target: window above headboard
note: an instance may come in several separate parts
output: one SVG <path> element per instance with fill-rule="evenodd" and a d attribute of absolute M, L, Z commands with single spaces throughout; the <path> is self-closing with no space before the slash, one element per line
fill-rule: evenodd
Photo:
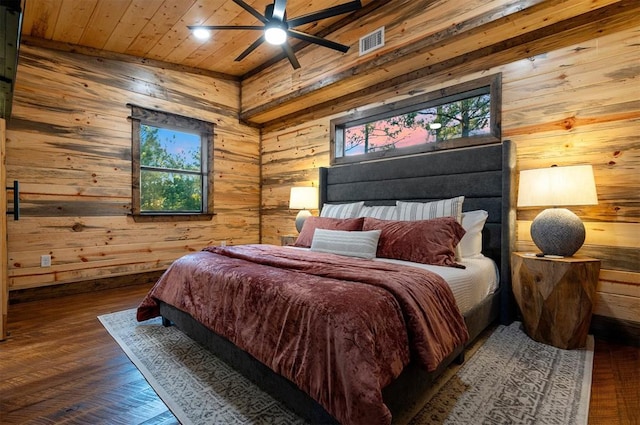
<path fill-rule="evenodd" d="M 356 112 L 331 121 L 331 164 L 351 163 L 374 159 L 499 142 L 501 138 L 501 73 L 489 76 L 374 108 Z"/>

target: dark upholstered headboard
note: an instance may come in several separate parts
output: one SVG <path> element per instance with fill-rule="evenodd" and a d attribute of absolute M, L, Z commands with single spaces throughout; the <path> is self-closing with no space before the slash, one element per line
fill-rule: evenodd
<path fill-rule="evenodd" d="M 400 157 L 320 169 L 320 207 L 325 203 L 344 203 L 364 200 L 366 205 L 394 205 L 396 200 L 415 201 L 427 201 L 450 198 L 464 195 L 463 211 L 483 209 L 489 213 L 483 234 L 483 254 L 495 260 L 499 267 L 501 278 L 501 300 L 504 308 L 501 314 L 501 322 L 506 323 L 512 322 L 513 312 L 510 266 L 510 255 L 515 241 L 515 210 L 512 205 L 514 189 L 515 148 L 509 140 L 502 143 L 450 150 L 445 150 L 407 157 Z"/>

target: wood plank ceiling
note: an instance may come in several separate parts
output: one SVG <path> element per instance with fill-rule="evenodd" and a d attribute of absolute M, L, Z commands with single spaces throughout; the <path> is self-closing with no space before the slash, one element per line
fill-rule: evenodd
<path fill-rule="evenodd" d="M 262 68 L 275 58 L 282 57 L 282 48 L 264 43 L 240 62 L 233 61 L 238 56 L 261 35 L 259 30 L 237 30 L 215 31 L 209 40 L 201 41 L 192 36 L 186 25 L 262 25 L 258 20 L 231 0 L 27 0 L 23 19 L 22 34 L 23 42 L 36 39 L 144 58 L 240 77 Z M 341 4 L 347 0 L 288 0 L 287 5 L 287 17 L 292 18 Z M 340 21 L 350 17 L 346 14 L 299 26 L 297 30 L 317 35 L 324 35 L 341 26 Z M 262 14 L 271 0 L 246 0 L 245 2 Z M 339 56 L 343 53 L 327 49 L 327 54 Z M 300 48 L 305 46 L 296 41 L 291 44 Z M 374 0 L 362 0 L 363 7 Z M 357 47 L 357 39 L 352 43 Z"/>

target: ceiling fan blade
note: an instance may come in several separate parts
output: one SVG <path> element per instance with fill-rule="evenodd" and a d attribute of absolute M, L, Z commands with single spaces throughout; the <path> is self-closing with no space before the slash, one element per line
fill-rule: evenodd
<path fill-rule="evenodd" d="M 349 49 L 351 47 L 325 39 L 317 36 L 304 33 L 296 30 L 288 29 L 287 32 L 289 36 L 305 41 L 316 44 L 346 53 Z"/>
<path fill-rule="evenodd" d="M 287 1 L 285 0 L 275 0 L 273 9 L 272 18 L 282 22 L 283 21 L 285 16 L 286 6 Z"/>
<path fill-rule="evenodd" d="M 283 50 L 287 56 L 290 62 L 294 69 L 297 69 L 301 67 L 291 47 L 288 43 L 285 43 L 281 45 L 281 46 Z"/>
<path fill-rule="evenodd" d="M 262 35 L 235 59 L 235 61 L 240 61 L 243 59 L 259 46 L 265 41 L 264 35 Z"/>
<path fill-rule="evenodd" d="M 248 12 L 250 13 L 264 24 L 268 23 L 268 19 L 257 11 L 252 7 L 248 4 L 241 0 L 233 0 L 236 4 L 240 6 Z"/>
<path fill-rule="evenodd" d="M 305 24 L 311 22 L 351 12 L 362 8 L 361 1 L 351 1 L 351 2 L 321 10 L 319 11 L 287 20 L 287 23 L 290 28 Z"/>
<path fill-rule="evenodd" d="M 228 26 L 206 25 L 195 25 L 186 27 L 191 30 L 197 29 L 216 30 L 264 30 L 264 26 Z"/>

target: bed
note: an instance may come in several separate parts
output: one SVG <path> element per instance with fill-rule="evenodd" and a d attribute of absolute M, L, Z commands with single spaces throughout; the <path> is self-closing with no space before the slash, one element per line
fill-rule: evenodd
<path fill-rule="evenodd" d="M 499 144 L 440 151 L 420 155 L 320 169 L 320 205 L 342 205 L 363 202 L 367 207 L 390 206 L 400 202 L 430 202 L 464 195 L 462 213 L 481 210 L 489 212 L 481 234 L 483 256 L 492 260 L 500 280 L 496 288 L 464 306 L 461 318 L 467 337 L 461 338 L 455 317 L 434 320 L 450 327 L 453 336 L 433 344 L 436 348 L 429 351 L 424 343 L 401 349 L 399 343 L 388 344 L 390 353 L 372 341 L 368 351 L 383 351 L 390 364 L 370 362 L 359 353 L 350 351 L 345 361 L 349 369 L 358 368 L 360 364 L 374 364 L 375 378 L 382 402 L 377 401 L 373 408 L 369 407 L 351 410 L 350 399 L 358 398 L 359 389 L 349 390 L 345 407 L 338 402 L 328 401 L 314 391 L 317 379 L 309 380 L 311 388 L 306 388 L 307 381 L 298 381 L 298 370 L 288 373 L 295 361 L 284 362 L 289 378 L 283 376 L 256 359 L 261 357 L 261 352 L 250 354 L 255 340 L 238 341 L 237 346 L 223 336 L 226 324 L 217 333 L 212 331 L 211 321 L 189 311 L 187 304 L 204 297 L 190 288 L 179 290 L 190 294 L 190 301 L 178 303 L 167 296 L 165 300 L 149 297 L 154 305 L 154 314 L 159 313 L 166 324 L 172 323 L 216 354 L 310 423 L 337 423 L 337 418 L 346 423 L 388 423 L 410 415 L 432 383 L 455 359 L 462 360 L 465 347 L 493 322 L 509 323 L 513 319 L 514 307 L 510 282 L 509 258 L 514 238 L 514 213 L 511 203 L 513 171 L 515 158 L 512 144 L 507 141 Z M 230 275 L 235 273 L 237 265 L 232 261 L 245 261 L 250 254 L 251 260 L 268 267 L 285 265 L 286 273 L 310 272 L 317 288 L 325 282 L 319 279 L 336 278 L 358 280 L 353 275 L 368 275 L 366 285 L 376 285 L 376 292 L 396 291 L 396 287 L 379 289 L 400 274 L 406 279 L 419 278 L 430 273 L 419 271 L 407 272 L 407 266 L 394 264 L 393 260 L 376 260 L 373 272 L 358 273 L 359 259 L 336 259 L 335 269 L 331 268 L 331 254 L 313 253 L 313 260 L 323 267 L 307 266 L 307 250 L 283 247 L 274 249 L 257 245 L 225 249 L 213 247 L 182 261 L 194 265 L 197 258 L 215 255 Z M 399 295 L 402 311 L 396 309 L 394 302 L 378 301 L 367 308 L 419 325 L 402 331 L 419 341 L 438 337 L 440 330 L 413 318 L 420 315 L 405 311 L 404 301 L 415 295 Z M 370 385 L 371 372 L 365 369 L 343 380 L 346 387 L 364 376 L 361 386 Z M 268 288 L 271 298 L 262 302 L 269 315 L 274 314 L 271 306 L 281 295 Z M 369 316 L 376 333 L 400 334 L 399 329 L 381 327 Z M 309 345 L 308 351 L 319 350 L 335 337 L 322 336 L 320 347 Z M 282 272 L 269 269 L 275 280 L 293 280 Z M 369 337 L 361 337 L 355 345 L 368 347 Z M 318 310 L 332 310 L 331 305 L 318 302 Z M 469 270 L 476 266 L 472 258 L 465 264 Z M 449 295 L 438 291 L 438 299 L 448 299 Z M 264 324 L 254 322 L 247 329 L 251 330 Z M 456 279 L 456 267 L 450 267 L 449 272 Z M 452 308 L 443 303 L 444 315 Z M 149 317 L 148 311 L 141 315 L 139 310 L 139 318 Z M 180 278 L 189 286 L 190 278 Z M 446 352 L 437 348 L 447 345 Z M 441 291 L 436 281 L 434 290 Z M 465 263 L 458 258 L 456 264 Z M 358 321 L 350 317 L 349 323 Z M 277 345 L 281 339 L 273 338 Z M 370 396 L 363 390 L 364 398 Z M 330 392 L 337 392 L 333 386 Z"/>

